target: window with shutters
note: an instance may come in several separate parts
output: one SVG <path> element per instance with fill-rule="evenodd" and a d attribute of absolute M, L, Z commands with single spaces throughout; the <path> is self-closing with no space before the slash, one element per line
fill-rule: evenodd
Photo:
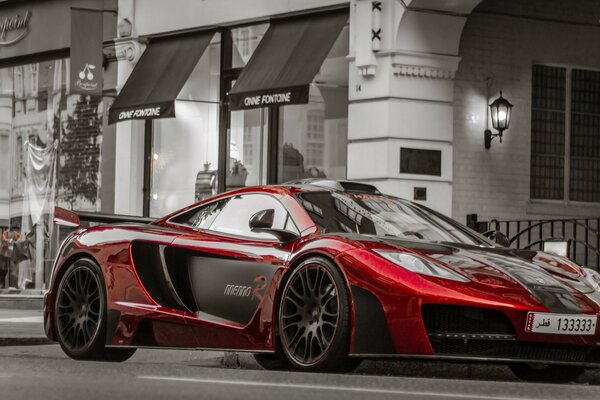
<path fill-rule="evenodd" d="M 531 153 L 531 165 L 530 198 L 535 199 L 543 199 L 600 203 L 600 71 L 595 71 L 566 67 L 534 65 L 532 77 Z"/>

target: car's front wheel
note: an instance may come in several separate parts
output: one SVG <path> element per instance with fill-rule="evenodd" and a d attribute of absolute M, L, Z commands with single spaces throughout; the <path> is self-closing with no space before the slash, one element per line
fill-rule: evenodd
<path fill-rule="evenodd" d="M 55 318 L 56 336 L 61 347 L 66 354 L 73 359 L 84 360 L 109 361 L 121 362 L 131 357 L 135 352 L 136 348 L 109 348 L 105 347 L 106 337 L 106 322 L 107 306 L 105 285 L 100 267 L 94 262 L 88 259 L 78 259 L 68 267 L 59 283 L 55 305 Z"/>
<path fill-rule="evenodd" d="M 307 371 L 346 371 L 352 363 L 348 359 L 350 332 L 350 309 L 347 286 L 344 277 L 335 265 L 327 259 L 320 257 L 313 257 L 303 261 L 292 271 L 283 288 L 279 306 L 278 331 L 282 349 L 287 360 L 296 369 Z"/>
<path fill-rule="evenodd" d="M 569 366 L 558 365 L 536 364 L 517 363 L 509 365 L 512 372 L 521 380 L 533 382 L 558 383 L 565 383 L 574 381 L 585 372 L 584 368 Z"/>

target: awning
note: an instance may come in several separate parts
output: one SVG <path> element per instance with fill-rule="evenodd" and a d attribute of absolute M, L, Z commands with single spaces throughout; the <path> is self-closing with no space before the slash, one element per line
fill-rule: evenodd
<path fill-rule="evenodd" d="M 109 110 L 109 124 L 132 119 L 167 118 L 176 116 L 174 102 L 176 98 L 212 39 L 214 31 L 181 36 L 162 38 L 151 41 L 142 55 L 120 93 Z"/>
<path fill-rule="evenodd" d="M 315 77 L 348 19 L 348 12 L 344 10 L 305 17 L 289 19 L 273 20 L 269 28 L 242 72 L 229 94 L 230 109 L 235 110 L 291 104 L 308 104 L 309 86 Z"/>

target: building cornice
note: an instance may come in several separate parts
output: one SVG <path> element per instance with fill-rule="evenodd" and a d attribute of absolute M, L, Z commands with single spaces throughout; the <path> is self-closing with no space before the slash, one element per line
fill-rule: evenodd
<path fill-rule="evenodd" d="M 392 60 L 392 70 L 394 75 L 420 78 L 443 79 L 454 79 L 461 58 L 457 56 L 434 54 L 430 54 L 407 51 L 394 51 L 390 53 Z"/>
<path fill-rule="evenodd" d="M 127 37 L 125 38 L 118 38 L 109 43 L 104 46 L 103 51 L 107 62 L 124 61 L 128 61 L 133 64 L 137 63 L 145 47 L 145 40 L 135 37 Z"/>

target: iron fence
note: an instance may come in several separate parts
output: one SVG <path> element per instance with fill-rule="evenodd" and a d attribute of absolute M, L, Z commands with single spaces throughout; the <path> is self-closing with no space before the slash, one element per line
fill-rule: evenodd
<path fill-rule="evenodd" d="M 536 250 L 543 250 L 544 243 L 550 241 L 567 241 L 569 246 L 569 255 L 571 259 L 581 265 L 600 270 L 600 217 L 532 220 L 508 220 L 474 221 L 471 215 L 469 225 L 481 231 L 499 231 L 506 235 L 510 242 L 512 247 L 517 248 Z"/>

